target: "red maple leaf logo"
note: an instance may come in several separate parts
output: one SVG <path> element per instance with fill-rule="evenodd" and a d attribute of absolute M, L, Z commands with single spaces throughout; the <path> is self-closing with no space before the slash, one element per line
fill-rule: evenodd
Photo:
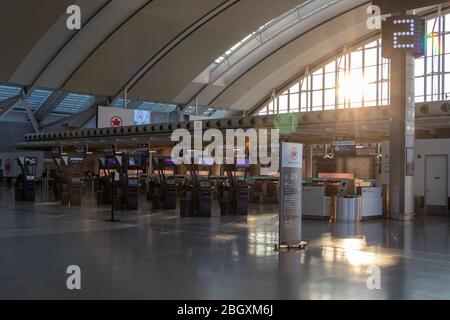
<path fill-rule="evenodd" d="M 116 116 L 115 116 L 111 118 L 110 123 L 112 127 L 121 127 L 122 125 L 122 119 L 120 117 Z"/>
<path fill-rule="evenodd" d="M 298 151 L 297 148 L 293 147 L 291 150 L 291 156 L 292 160 L 296 160 L 298 155 Z"/>
<path fill-rule="evenodd" d="M 4 168 L 5 172 L 9 174 L 11 172 L 12 168 L 12 164 L 10 159 L 7 159 L 5 162 Z"/>

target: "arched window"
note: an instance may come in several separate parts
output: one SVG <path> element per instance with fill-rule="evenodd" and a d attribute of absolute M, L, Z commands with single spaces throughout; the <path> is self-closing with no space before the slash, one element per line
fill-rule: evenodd
<path fill-rule="evenodd" d="M 390 61 L 381 57 L 381 39 L 379 38 L 364 43 L 323 66 L 316 68 L 293 84 L 289 89 L 278 95 L 263 107 L 257 114 L 270 114 L 314 111 L 336 109 L 384 106 L 390 104 Z M 450 100 L 450 13 L 437 17 L 428 18 L 426 22 L 427 48 L 426 57 L 416 59 L 415 75 L 416 79 L 416 102 Z"/>

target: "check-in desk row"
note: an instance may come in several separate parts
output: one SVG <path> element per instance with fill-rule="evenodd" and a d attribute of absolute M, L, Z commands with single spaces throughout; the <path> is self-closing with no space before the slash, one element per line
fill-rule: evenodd
<path fill-rule="evenodd" d="M 302 193 L 302 211 L 305 218 L 328 220 L 331 219 L 336 220 L 337 206 L 339 196 L 327 196 L 325 185 L 319 185 L 317 186 L 303 186 Z M 358 214 L 357 220 L 362 220 L 382 217 L 382 192 L 381 188 L 373 187 L 360 187 L 362 188 L 357 188 Z"/>

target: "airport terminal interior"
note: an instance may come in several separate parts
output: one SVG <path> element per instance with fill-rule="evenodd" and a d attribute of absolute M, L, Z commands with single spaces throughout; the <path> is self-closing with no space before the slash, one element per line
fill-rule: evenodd
<path fill-rule="evenodd" d="M 337 300 L 450 299 L 450 2 L 441 0 L 386 1 L 376 0 L 0 0 L 0 130 L 0 299 L 28 299 Z"/>

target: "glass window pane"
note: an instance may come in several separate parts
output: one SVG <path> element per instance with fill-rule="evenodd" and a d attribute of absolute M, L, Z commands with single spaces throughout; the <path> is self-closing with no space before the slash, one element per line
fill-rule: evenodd
<path fill-rule="evenodd" d="M 324 105 L 326 108 L 324 109 L 334 109 L 335 107 L 335 90 L 333 89 L 328 89 L 330 90 L 325 90 L 325 98 Z M 327 108 L 327 107 L 331 107 L 332 108 Z"/>
<path fill-rule="evenodd" d="M 362 63 L 362 51 L 351 52 L 351 69 L 360 68 L 363 66 Z"/>
<path fill-rule="evenodd" d="M 423 77 L 419 77 L 415 79 L 415 95 L 418 96 L 423 96 L 425 91 L 425 86 L 424 88 L 425 82 L 425 81 Z"/>
<path fill-rule="evenodd" d="M 329 73 L 337 71 L 336 70 L 336 61 L 334 61 L 330 63 L 325 66 L 325 73 Z"/>
<path fill-rule="evenodd" d="M 287 111 L 288 109 L 288 96 L 286 95 L 280 95 L 278 98 L 278 106 L 279 112 L 283 111 Z"/>
<path fill-rule="evenodd" d="M 444 52 L 446 53 L 450 53 L 450 34 L 448 34 L 444 36 L 445 38 L 445 45 Z"/>
<path fill-rule="evenodd" d="M 310 82 L 309 77 L 308 77 L 304 79 L 300 82 L 301 86 L 301 91 L 306 91 L 310 89 L 309 84 Z"/>
<path fill-rule="evenodd" d="M 443 56 L 443 61 L 444 59 L 443 65 L 444 63 L 444 68 L 443 72 L 450 72 L 450 54 L 446 54 L 448 55 Z"/>
<path fill-rule="evenodd" d="M 373 41 L 365 45 L 365 47 L 366 49 L 375 47 L 379 44 L 378 43 L 375 39 L 375 41 Z"/>
<path fill-rule="evenodd" d="M 290 93 L 297 93 L 299 92 L 300 86 L 298 82 L 294 84 L 290 89 Z"/>
<path fill-rule="evenodd" d="M 444 19 L 445 23 L 445 32 L 450 32 L 450 14 L 446 14 L 448 15 L 445 15 Z"/>
<path fill-rule="evenodd" d="M 334 73 L 329 73 L 325 75 L 325 88 L 327 89 L 334 88 L 336 85 L 336 74 Z"/>
<path fill-rule="evenodd" d="M 377 65 L 377 49 L 375 48 L 373 49 L 371 49 L 365 50 L 365 66 L 373 66 Z"/>
<path fill-rule="evenodd" d="M 309 104 L 308 100 L 309 96 L 309 93 L 305 92 L 304 92 L 302 93 L 301 94 L 301 111 L 307 111 Z"/>
<path fill-rule="evenodd" d="M 313 100 L 312 102 L 313 110 L 322 109 L 323 105 L 323 99 L 322 94 L 324 93 L 320 90 L 321 91 L 314 91 L 313 94 Z"/>
<path fill-rule="evenodd" d="M 416 77 L 425 75 L 424 74 L 424 58 L 418 58 L 420 59 L 416 59 L 415 64 L 415 75 Z"/>
<path fill-rule="evenodd" d="M 365 83 L 373 83 L 377 81 L 377 66 L 371 66 L 373 67 L 369 67 L 365 68 L 365 76 L 364 74 Z"/>
<path fill-rule="evenodd" d="M 390 72 L 389 74 L 390 70 L 389 65 L 388 63 L 382 65 L 382 78 L 380 79 L 384 80 L 388 80 L 389 78 Z"/>
<path fill-rule="evenodd" d="M 313 90 L 318 90 L 323 88 L 323 75 L 321 74 L 317 75 L 314 75 L 313 78 Z"/>
<path fill-rule="evenodd" d="M 444 81 L 444 97 L 446 100 L 450 98 L 450 74 L 445 74 Z"/>
<path fill-rule="evenodd" d="M 367 106 L 376 106 L 377 104 L 377 100 L 376 102 L 377 96 L 377 91 L 376 93 L 377 88 L 377 84 L 375 83 L 371 84 L 367 84 L 364 89 L 364 105 Z"/>
<path fill-rule="evenodd" d="M 299 112 L 299 94 L 297 93 L 293 94 L 292 93 L 289 97 L 290 103 L 289 111 L 292 112 Z"/>

